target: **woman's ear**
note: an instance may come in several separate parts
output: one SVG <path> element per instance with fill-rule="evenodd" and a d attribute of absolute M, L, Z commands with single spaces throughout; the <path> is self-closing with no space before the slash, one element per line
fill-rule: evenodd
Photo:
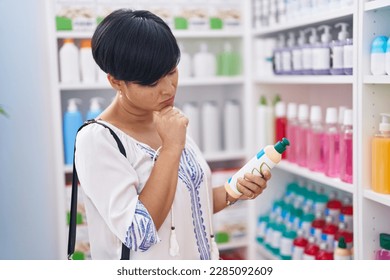
<path fill-rule="evenodd" d="M 115 78 L 109 74 L 107 76 L 108 80 L 113 88 L 117 91 L 120 91 L 121 90 L 123 85 L 123 81 L 121 80 L 119 80 Z"/>

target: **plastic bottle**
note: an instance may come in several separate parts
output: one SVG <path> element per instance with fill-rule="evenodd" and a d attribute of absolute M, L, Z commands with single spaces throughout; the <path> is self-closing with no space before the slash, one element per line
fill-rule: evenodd
<path fill-rule="evenodd" d="M 322 215 L 325 215 L 326 207 L 326 205 L 329 199 L 327 195 L 324 192 L 322 188 L 318 191 L 318 192 L 315 198 L 313 209 L 314 209 L 315 213 L 320 212 L 321 212 Z"/>
<path fill-rule="evenodd" d="M 204 152 L 209 153 L 217 152 L 221 150 L 221 135 L 220 130 L 221 124 L 219 111 L 217 105 L 214 101 L 208 101 L 203 104 L 202 109 L 202 146 Z"/>
<path fill-rule="evenodd" d="M 240 111 L 240 107 L 239 103 L 235 100 L 226 100 L 224 108 L 224 132 L 225 150 L 230 151 L 236 151 L 240 150 L 241 146 L 241 130 Z"/>
<path fill-rule="evenodd" d="M 340 222 L 338 225 L 338 230 L 335 236 L 334 244 L 334 248 L 337 248 L 340 237 L 344 237 L 345 242 L 348 249 L 352 249 L 353 245 L 353 233 L 347 229 L 347 224 L 343 222 Z"/>
<path fill-rule="evenodd" d="M 74 39 L 68 38 L 64 39 L 63 46 L 59 49 L 60 69 L 60 79 L 62 83 L 79 83 L 80 81 L 79 53 L 78 49 L 74 42 Z"/>
<path fill-rule="evenodd" d="M 86 120 L 96 119 L 94 118 L 98 117 L 102 112 L 102 110 L 100 105 L 104 100 L 103 98 L 99 97 L 95 97 L 90 99 L 90 107 L 88 113 L 87 111 Z"/>
<path fill-rule="evenodd" d="M 313 67 L 312 50 L 313 46 L 317 43 L 318 38 L 317 36 L 316 29 L 314 28 L 309 28 L 305 29 L 305 32 L 312 32 L 310 36 L 309 37 L 309 41 L 302 48 L 302 55 L 303 69 L 302 73 L 305 75 L 312 75 L 313 73 Z"/>
<path fill-rule="evenodd" d="M 296 46 L 292 48 L 292 74 L 297 75 L 302 75 L 303 67 L 303 53 L 302 49 L 306 42 L 304 29 L 299 31 L 299 36 L 297 40 L 297 44 Z"/>
<path fill-rule="evenodd" d="M 388 38 L 387 43 L 385 58 L 386 62 L 385 61 L 385 66 L 387 75 L 390 75 L 390 38 L 389 40 Z"/>
<path fill-rule="evenodd" d="M 81 75 L 81 79 L 83 83 L 92 83 L 96 82 L 97 78 L 97 71 L 96 64 L 94 60 L 92 55 L 91 44 L 91 39 L 82 39 L 80 45 L 80 63 Z"/>
<path fill-rule="evenodd" d="M 316 243 L 316 239 L 314 236 L 310 236 L 308 239 L 308 243 L 305 248 L 304 250 L 303 257 L 302 259 L 307 260 L 315 260 L 315 256 L 316 256 L 319 250 L 319 246 Z"/>
<path fill-rule="evenodd" d="M 353 232 L 353 208 L 352 201 L 350 197 L 345 197 L 343 200 L 343 204 L 341 209 L 339 218 L 340 222 L 345 223 L 347 231 Z"/>
<path fill-rule="evenodd" d="M 287 47 L 285 47 L 282 51 L 282 72 L 283 74 L 288 75 L 292 74 L 292 51 L 295 45 L 295 39 L 293 31 L 288 33 L 289 36 L 287 40 Z"/>
<path fill-rule="evenodd" d="M 244 178 L 245 173 L 262 174 L 265 170 L 269 170 L 273 168 L 276 164 L 280 162 L 281 158 L 281 154 L 286 150 L 286 148 L 290 143 L 285 137 L 274 145 L 268 145 L 263 149 L 247 163 L 235 174 L 225 183 L 225 188 L 229 195 L 235 198 L 239 198 L 242 194 L 242 193 L 238 191 L 236 186 L 238 177 Z"/>
<path fill-rule="evenodd" d="M 256 145 L 260 147 L 265 147 L 268 143 L 268 137 L 267 133 L 268 131 L 267 127 L 269 126 L 269 122 L 271 122 L 274 120 L 268 118 L 268 113 L 266 112 L 270 109 L 268 109 L 267 100 L 265 96 L 261 96 L 258 104 L 256 110 L 256 130 L 255 128 L 256 134 Z"/>
<path fill-rule="evenodd" d="M 339 239 L 338 243 L 338 247 L 334 250 L 334 260 L 350 260 L 352 259 L 351 250 L 347 248 L 346 243 L 344 237 L 341 236 Z"/>
<path fill-rule="evenodd" d="M 288 150 L 286 150 L 285 157 L 288 161 L 292 162 L 296 162 L 296 147 L 295 143 L 299 142 L 296 136 L 296 130 L 298 126 L 297 111 L 297 104 L 292 102 L 289 102 L 287 106 L 287 113 L 286 132 L 286 136 L 290 141 L 292 144 Z"/>
<path fill-rule="evenodd" d="M 307 165 L 307 135 L 309 130 L 309 126 L 308 117 L 309 117 L 308 106 L 305 104 L 299 104 L 298 109 L 298 126 L 296 130 L 296 135 L 299 135 L 299 140 L 296 144 L 295 142 L 296 148 L 296 163 L 300 166 L 306 167 Z"/>
<path fill-rule="evenodd" d="M 281 34 L 278 35 L 278 38 L 276 47 L 274 51 L 274 74 L 278 75 L 283 74 L 282 67 L 282 52 L 284 51 L 285 47 L 285 35 L 281 33 Z"/>
<path fill-rule="evenodd" d="M 326 113 L 326 119 L 325 124 L 326 122 L 324 137 L 324 171 L 327 176 L 332 177 L 338 177 L 339 175 L 340 155 L 339 151 L 340 133 L 339 128 L 337 124 L 337 109 L 334 107 L 328 107 Z"/>
<path fill-rule="evenodd" d="M 325 220 L 325 224 L 322 230 L 321 239 L 327 243 L 328 247 L 328 249 L 333 251 L 334 249 L 334 245 L 335 237 L 337 233 L 338 229 L 338 225 L 334 224 L 334 221 L 332 216 L 326 216 Z"/>
<path fill-rule="evenodd" d="M 353 121 L 352 110 L 346 109 L 344 116 L 344 128 L 341 135 L 340 144 L 340 161 L 341 165 L 340 172 L 340 179 L 345 182 L 352 183 L 353 179 Z"/>
<path fill-rule="evenodd" d="M 192 75 L 192 68 L 191 57 L 189 53 L 187 52 L 186 51 L 183 43 L 179 43 L 180 53 L 181 51 L 180 60 L 180 61 L 178 65 L 179 75 L 180 78 L 185 78 L 183 79 L 190 78 Z"/>
<path fill-rule="evenodd" d="M 280 216 L 276 218 L 276 223 L 274 224 L 272 240 L 270 246 L 271 244 L 271 251 L 275 256 L 279 256 L 280 255 L 280 251 L 281 239 L 286 229 L 286 225 L 284 224 L 283 220 L 284 219 Z"/>
<path fill-rule="evenodd" d="M 292 253 L 292 259 L 295 260 L 302 260 L 304 251 L 308 243 L 308 241 L 305 237 L 303 232 L 300 228 L 297 232 L 297 237 L 293 240 Z"/>
<path fill-rule="evenodd" d="M 319 248 L 319 250 L 315 257 L 315 260 L 333 260 L 333 251 L 330 251 L 326 242 L 321 242 Z"/>
<path fill-rule="evenodd" d="M 187 125 L 187 130 L 189 135 L 202 150 L 200 138 L 200 117 L 199 108 L 197 104 L 193 102 L 186 102 L 183 106 L 182 108 L 184 113 L 187 117 L 189 120 L 188 127 Z"/>
<path fill-rule="evenodd" d="M 386 52 L 388 36 L 377 36 L 373 41 L 371 45 L 371 53 L 370 57 L 371 61 L 370 63 L 371 67 L 370 67 L 372 76 L 373 75 L 385 75 L 386 73 L 386 67 L 385 63 L 386 59 Z"/>
<path fill-rule="evenodd" d="M 330 43 L 332 39 L 330 32 L 331 27 L 327 25 L 322 25 L 317 28 L 319 30 L 323 30 L 323 34 L 321 36 L 320 42 L 314 44 L 312 51 L 312 64 L 313 74 L 318 75 L 330 75 L 330 60 L 331 62 L 330 53 Z"/>
<path fill-rule="evenodd" d="M 339 218 L 341 211 L 342 206 L 342 202 L 337 198 L 337 192 L 333 191 L 329 194 L 329 199 L 326 205 L 325 215 L 327 216 L 331 216 L 333 220 L 331 221 L 335 224 L 338 224 L 339 222 Z"/>
<path fill-rule="evenodd" d="M 240 63 L 239 54 L 233 51 L 233 48 L 231 43 L 229 42 L 225 42 L 223 48 L 223 52 L 219 54 L 217 58 L 218 63 L 217 61 L 218 66 L 217 75 L 222 76 L 235 76 L 239 74 Z"/>
<path fill-rule="evenodd" d="M 379 133 L 375 134 L 372 140 L 372 162 L 371 160 L 372 168 L 372 181 L 371 183 L 373 191 L 378 193 L 385 194 L 390 194 L 390 129 L 390 114 L 381 113 L 381 122 L 379 125 Z"/>
<path fill-rule="evenodd" d="M 322 232 L 323 228 L 325 225 L 325 220 L 322 212 L 321 211 L 317 211 L 315 215 L 315 219 L 313 221 L 311 225 L 311 229 L 310 230 L 311 236 L 314 236 L 316 240 L 320 241 L 322 237 Z"/>
<path fill-rule="evenodd" d="M 324 131 L 322 123 L 322 112 L 320 106 L 311 106 L 310 117 L 310 127 L 307 136 L 307 166 L 310 170 L 320 172 L 324 172 Z"/>
<path fill-rule="evenodd" d="M 343 56 L 344 70 L 344 74 L 347 75 L 352 75 L 353 73 L 353 40 L 352 38 L 348 38 L 345 40 L 345 44 L 343 48 Z"/>
<path fill-rule="evenodd" d="M 280 139 L 286 137 L 286 122 L 287 124 L 285 104 L 283 101 L 280 101 L 276 103 L 275 108 L 275 137 L 274 142 L 277 142 L 279 138 Z M 284 158 L 284 154 L 283 153 L 282 158 Z"/>
<path fill-rule="evenodd" d="M 349 25 L 348 23 L 341 22 L 336 24 L 335 23 L 335 28 L 340 28 L 340 32 L 338 33 L 337 40 L 333 40 L 330 45 L 332 61 L 331 66 L 330 73 L 333 75 L 344 75 L 344 47 L 346 43 L 346 39 L 348 38 L 349 34 L 347 30 L 347 29 Z"/>
<path fill-rule="evenodd" d="M 295 238 L 297 237 L 297 233 L 294 231 L 293 227 L 290 223 L 286 225 L 286 229 L 283 234 L 280 241 L 280 256 L 282 260 L 291 260 L 292 258 L 293 243 Z"/>
<path fill-rule="evenodd" d="M 305 212 L 302 217 L 300 225 L 300 229 L 302 230 L 305 237 L 309 237 L 310 235 L 311 229 L 311 225 L 315 218 L 315 215 L 311 212 Z"/>
<path fill-rule="evenodd" d="M 380 233 L 380 249 L 376 251 L 375 255 L 375 259 L 378 260 L 390 260 L 390 234 L 382 233 Z"/>
<path fill-rule="evenodd" d="M 256 239 L 258 243 L 262 244 L 265 242 L 266 230 L 267 225 L 269 222 L 269 216 L 265 215 L 258 217 L 258 221 L 256 231 Z"/>
<path fill-rule="evenodd" d="M 193 62 L 193 69 L 194 77 L 214 77 L 216 74 L 216 59 L 214 55 L 208 51 L 208 45 L 204 42 L 200 44 L 200 51 L 194 55 Z"/>
<path fill-rule="evenodd" d="M 68 100 L 68 105 L 67 110 L 64 115 L 63 122 L 64 149 L 65 160 L 65 164 L 69 165 L 73 163 L 74 147 L 75 139 L 77 131 L 82 124 L 83 120 L 81 112 L 77 109 L 77 103 L 81 103 L 81 100 L 77 98 L 72 98 Z"/>

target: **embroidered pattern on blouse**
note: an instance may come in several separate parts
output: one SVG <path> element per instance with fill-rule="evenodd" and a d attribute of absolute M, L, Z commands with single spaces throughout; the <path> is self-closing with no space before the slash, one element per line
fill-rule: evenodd
<path fill-rule="evenodd" d="M 150 215 L 144 205 L 138 199 L 137 203 L 133 222 L 126 233 L 125 244 L 126 246 L 134 251 L 139 251 L 143 252 L 148 250 L 151 246 L 159 242 L 160 240 L 158 237 L 157 232 L 152 219 Z"/>
<path fill-rule="evenodd" d="M 136 143 L 139 148 L 144 151 L 149 155 L 152 160 L 153 160 L 153 159 L 155 155 L 156 151 L 155 151 L 151 148 L 147 146 L 145 146 L 139 143 Z M 158 157 L 158 155 L 156 155 L 156 160 Z"/>
<path fill-rule="evenodd" d="M 200 165 L 197 161 L 195 157 L 195 153 L 190 149 L 185 148 L 181 156 L 179 170 L 179 177 L 183 182 L 186 186 L 190 193 L 191 201 L 191 209 L 193 221 L 194 231 L 195 236 L 201 260 L 207 260 L 211 258 L 210 254 L 210 250 L 207 237 L 206 228 L 204 224 L 204 219 L 202 216 L 203 212 L 201 208 L 199 190 L 204 178 L 204 173 Z"/>

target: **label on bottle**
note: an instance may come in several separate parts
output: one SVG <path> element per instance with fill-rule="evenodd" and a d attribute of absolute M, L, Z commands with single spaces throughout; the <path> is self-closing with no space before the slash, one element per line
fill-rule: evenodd
<path fill-rule="evenodd" d="M 295 260 L 301 260 L 303 259 L 304 247 L 294 246 L 292 250 L 292 259 Z"/>
<path fill-rule="evenodd" d="M 353 66 L 353 45 L 345 45 L 343 50 L 344 58 L 343 56 L 344 64 L 344 68 L 352 68 Z"/>
<path fill-rule="evenodd" d="M 334 46 L 332 49 L 332 68 L 335 69 L 341 69 L 344 67 L 343 58 L 344 53 L 343 52 L 343 46 Z"/>
<path fill-rule="evenodd" d="M 330 49 L 327 47 L 324 47 L 320 48 L 313 48 L 312 51 L 312 57 L 316 59 L 312 59 L 312 69 L 315 70 L 323 70 L 330 69 Z"/>
<path fill-rule="evenodd" d="M 283 236 L 280 242 L 280 255 L 285 256 L 291 256 L 292 254 L 292 250 L 293 240 L 289 238 L 285 238 Z"/>
<path fill-rule="evenodd" d="M 301 49 L 297 49 L 292 51 L 292 66 L 293 70 L 302 70 L 302 51 Z"/>

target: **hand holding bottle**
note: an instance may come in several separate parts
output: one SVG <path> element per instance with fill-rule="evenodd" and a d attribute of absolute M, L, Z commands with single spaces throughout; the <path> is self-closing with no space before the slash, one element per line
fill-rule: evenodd
<path fill-rule="evenodd" d="M 242 199 L 244 200 L 249 199 L 253 199 L 260 195 L 267 186 L 267 182 L 271 177 L 271 173 L 268 171 L 264 171 L 263 175 L 259 175 L 250 173 L 246 173 L 242 179 L 241 177 L 237 179 L 236 189 L 240 192 L 242 193 L 242 196 L 238 199 Z"/>

